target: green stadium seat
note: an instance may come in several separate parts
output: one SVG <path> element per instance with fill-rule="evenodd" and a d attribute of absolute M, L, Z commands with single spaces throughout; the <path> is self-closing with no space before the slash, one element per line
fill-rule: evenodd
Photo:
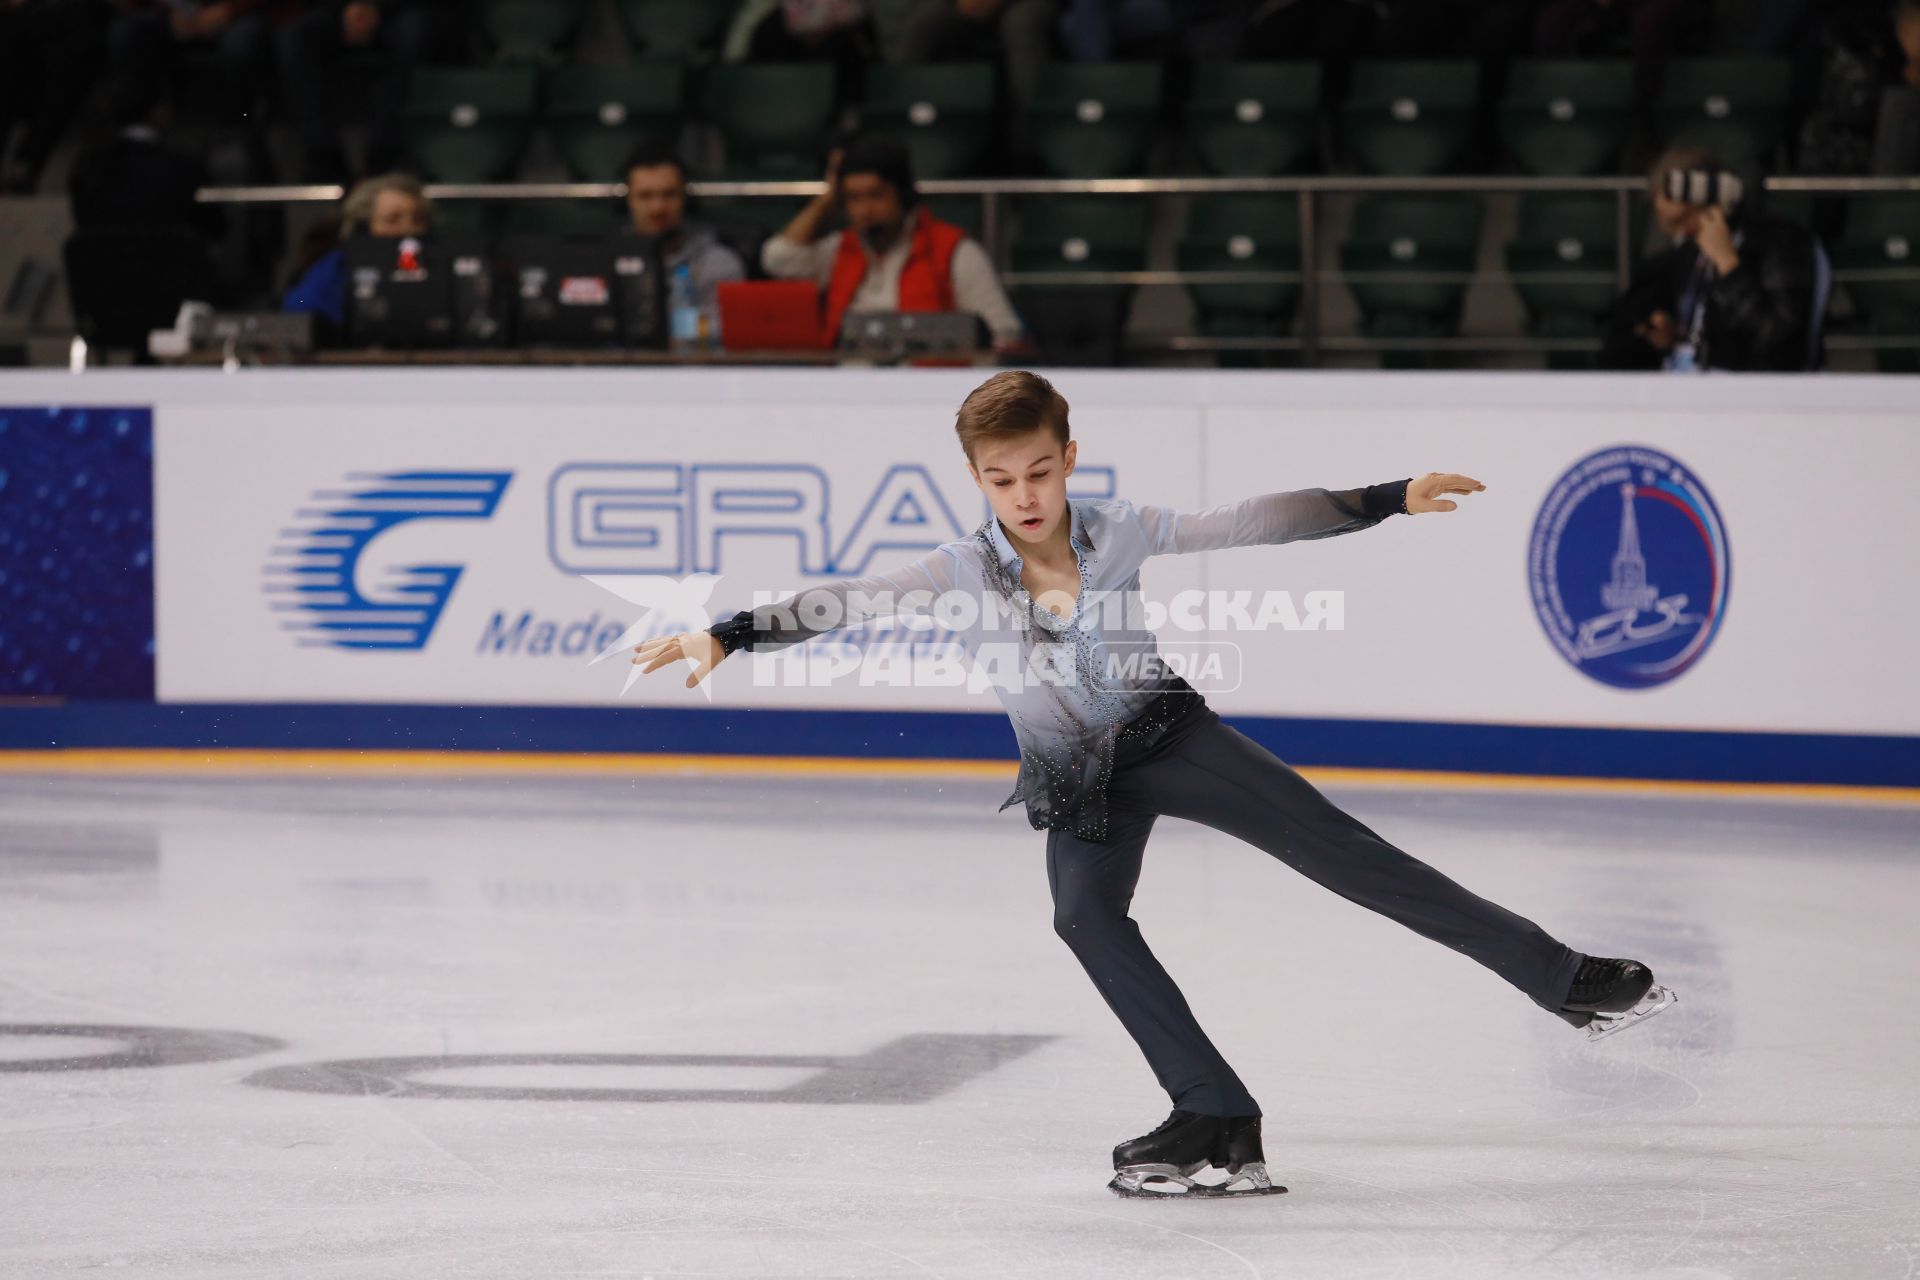
<path fill-rule="evenodd" d="M 866 69 L 865 99 L 859 111 L 864 128 L 902 138 L 911 151 L 916 177 L 936 179 L 976 174 L 992 134 L 995 100 L 995 72 L 992 63 L 941 63 L 921 65 L 874 64 Z"/>
<path fill-rule="evenodd" d="M 1634 90 L 1634 71 L 1631 62 L 1623 59 L 1520 59 L 1511 65 L 1506 92 L 1499 106 L 1499 131 L 1506 146 L 1525 173 L 1544 176 L 1580 176 L 1596 174 L 1613 169 L 1630 127 Z"/>
<path fill-rule="evenodd" d="M 402 116 L 407 142 L 423 174 L 435 182 L 499 182 L 510 178 L 532 131 L 537 93 L 537 72 L 526 68 L 458 69 L 419 67 L 410 74 Z"/>
<path fill-rule="evenodd" d="M 435 230 L 442 233 L 455 233 L 490 237 L 497 234 L 503 212 L 497 202 L 478 200 L 452 200 L 442 199 L 435 202 Z"/>
<path fill-rule="evenodd" d="M 701 197 L 690 205 L 688 216 L 712 225 L 722 241 L 738 252 L 751 275 L 760 276 L 759 251 L 765 240 L 788 225 L 806 204 L 806 200 L 783 197 Z"/>
<path fill-rule="evenodd" d="M 1213 61 L 1196 64 L 1192 89 L 1184 113 L 1184 129 L 1210 172 L 1232 176 L 1264 176 L 1299 171 L 1314 157 L 1318 134 L 1317 114 L 1322 82 L 1320 64 L 1304 61 L 1256 62 Z"/>
<path fill-rule="evenodd" d="M 1071 178 L 1129 176 L 1141 173 L 1158 115 L 1162 88 L 1162 69 L 1155 63 L 1062 64 L 1050 65 L 1042 79 L 1027 122 L 1027 135 L 1046 169 L 1054 175 Z"/>
<path fill-rule="evenodd" d="M 1835 285 L 1844 287 L 1856 310 L 1864 317 L 1866 331 L 1874 336 L 1920 338 L 1920 196 L 1901 194 L 1855 196 L 1849 203 L 1844 230 L 1829 250 Z M 1884 372 L 1920 372 L 1920 348 L 1889 348 L 1876 353 L 1877 366 Z"/>
<path fill-rule="evenodd" d="M 1018 228 L 1010 247 L 1010 263 L 1015 273 L 1143 271 L 1151 208 L 1147 202 L 1134 197 L 1062 196 L 1023 202 L 1018 211 Z M 1135 287 L 1129 284 L 1028 284 L 1015 287 L 1012 298 L 1039 351 L 1039 364 L 1112 365 L 1119 362 L 1128 309 Z"/>
<path fill-rule="evenodd" d="M 1084 195 L 1040 197 L 1021 201 L 1017 210 L 1018 228 L 1011 246 L 1013 269 L 1021 272 L 1144 271 L 1150 205 L 1139 198 Z"/>
<path fill-rule="evenodd" d="M 1504 247 L 1506 267 L 1512 283 L 1528 312 L 1530 332 L 1539 337 L 1599 339 L 1619 291 L 1616 272 L 1619 260 L 1614 199 L 1605 196 L 1547 195 L 1529 197 L 1522 202 L 1517 236 Z M 1549 368 L 1592 368 L 1598 353 L 1549 352 Z"/>
<path fill-rule="evenodd" d="M 1791 91 L 1791 63 L 1784 57 L 1677 58 L 1668 64 L 1655 109 L 1656 129 L 1665 144 L 1684 143 L 1705 146 L 1734 167 L 1751 167 L 1766 160 L 1782 138 L 1787 124 Z"/>
<path fill-rule="evenodd" d="M 527 234 L 561 236 L 602 235 L 620 231 L 630 226 L 630 219 L 623 202 L 612 200 L 567 200 L 542 199 L 517 201 L 511 205 L 506 216 L 505 231 L 511 235 Z"/>
<path fill-rule="evenodd" d="M 1300 245 L 1297 201 L 1287 196 L 1257 195 L 1197 195 L 1191 198 L 1187 228 L 1175 251 L 1179 271 L 1299 271 Z M 1200 283 L 1186 285 L 1195 306 L 1199 330 L 1209 336 L 1282 336 L 1290 331 L 1299 296 L 1299 283 Z"/>
<path fill-rule="evenodd" d="M 836 107 L 835 68 L 830 62 L 778 64 L 732 64 L 714 68 L 707 76 L 706 113 L 725 141 L 727 174 L 742 178 L 790 179 L 819 178 L 823 167 L 824 146 Z"/>
<path fill-rule="evenodd" d="M 1392 197 L 1371 197 L 1357 202 L 1352 231 L 1340 248 L 1341 270 L 1362 314 L 1364 332 L 1377 337 L 1448 337 L 1457 332 L 1468 276 L 1473 271 L 1482 215 L 1481 201 L 1473 197 Z M 1396 280 L 1391 273 L 1458 273 L 1459 280 Z"/>
<path fill-rule="evenodd" d="M 618 0 L 617 8 L 637 53 L 649 59 L 672 59 L 686 61 L 706 61 L 715 53 L 737 6 L 714 0 Z"/>
<path fill-rule="evenodd" d="M 575 178 L 588 181 L 621 181 L 626 176 L 621 171 L 626 158 L 640 138 L 650 136 L 673 137 L 679 128 L 684 92 L 684 73 L 677 63 L 662 62 L 630 67 L 577 67 L 549 77 L 546 116 L 557 146 Z"/>
<path fill-rule="evenodd" d="M 780 230 L 790 223 L 807 202 L 800 199 L 785 197 L 776 198 L 733 196 L 729 197 L 702 197 L 697 200 L 697 212 L 692 215 L 715 224 L 771 232 Z"/>
<path fill-rule="evenodd" d="M 923 205 L 938 218 L 961 228 L 971 237 L 983 243 L 984 211 L 980 197 L 968 195 L 948 195 L 944 196 L 922 196 Z"/>
<path fill-rule="evenodd" d="M 1770 215 L 1810 229 L 1816 225 L 1824 207 L 1837 203 L 1841 208 L 1835 216 L 1834 226 L 1838 226 L 1838 218 L 1844 216 L 1845 197 L 1826 195 L 1819 196 L 1803 191 L 1768 191 L 1765 196 L 1765 210 Z"/>
<path fill-rule="evenodd" d="M 1340 131 L 1346 149 L 1361 168 L 1379 174 L 1423 176 L 1445 172 L 1460 163 L 1472 135 L 1473 117 L 1479 82 L 1479 64 L 1465 59 L 1438 60 L 1375 60 L 1355 63 L 1351 91 L 1339 110 Z"/>
<path fill-rule="evenodd" d="M 477 7 L 480 21 L 499 61 L 503 63 L 557 66 L 562 60 L 562 51 L 572 42 L 587 7 L 587 0 L 481 0 Z"/>

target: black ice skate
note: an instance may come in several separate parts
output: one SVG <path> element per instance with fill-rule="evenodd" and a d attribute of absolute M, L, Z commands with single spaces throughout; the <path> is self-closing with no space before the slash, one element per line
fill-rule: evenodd
<path fill-rule="evenodd" d="M 1271 1184 L 1266 1171 L 1260 1136 L 1260 1117 L 1211 1117 L 1175 1108 L 1166 1121 L 1148 1134 L 1121 1144 L 1114 1149 L 1115 1178 L 1107 1185 L 1118 1196 L 1145 1198 L 1223 1198 L 1284 1193 L 1288 1188 Z M 1226 1169 L 1224 1180 L 1200 1183 L 1192 1176 L 1210 1166 Z"/>
<path fill-rule="evenodd" d="M 1568 1021 L 1583 1027 L 1590 1041 L 1616 1033 L 1676 1003 L 1676 995 L 1654 982 L 1650 969 L 1632 960 L 1584 956 L 1561 1013 Z"/>

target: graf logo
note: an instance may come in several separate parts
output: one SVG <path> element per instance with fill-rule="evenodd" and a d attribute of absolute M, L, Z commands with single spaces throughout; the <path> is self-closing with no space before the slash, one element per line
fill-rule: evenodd
<path fill-rule="evenodd" d="M 299 523 L 282 531 L 286 543 L 275 548 L 267 568 L 267 591 L 300 645 L 365 650 L 418 650 L 424 647 L 465 568 L 459 564 L 361 565 L 362 556 L 376 539 L 396 526 L 420 520 L 483 520 L 492 517 L 512 476 L 511 472 L 406 471 L 348 474 L 345 488 L 315 490 L 311 505 L 298 511 Z"/>
<path fill-rule="evenodd" d="M 869 573 L 876 558 L 888 550 L 926 551 L 964 537 L 973 524 L 962 522 L 925 465 L 903 462 L 890 466 L 871 490 L 853 489 L 856 515 L 837 537 L 829 517 L 836 497 L 827 471 L 810 463 L 571 463 L 556 470 L 549 480 L 549 557 L 556 568 L 571 574 L 717 574 L 723 571 L 724 547 L 737 538 L 777 538 L 794 545 L 800 574 L 851 577 Z M 1068 496 L 1105 499 L 1116 492 L 1113 467 L 1077 467 Z M 992 511 L 981 495 L 981 517 Z M 844 505 L 849 495 L 844 484 L 838 496 Z"/>
<path fill-rule="evenodd" d="M 1537 517 L 1530 542 L 1529 575 L 1535 611 L 1556 648 L 1574 667 L 1595 680 L 1620 688 L 1647 688 L 1677 678 L 1702 657 L 1723 623 L 1729 594 L 1731 563 L 1724 527 L 1711 497 L 1695 476 L 1670 456 L 1642 445 L 1603 449 L 1579 461 L 1555 483 Z"/>

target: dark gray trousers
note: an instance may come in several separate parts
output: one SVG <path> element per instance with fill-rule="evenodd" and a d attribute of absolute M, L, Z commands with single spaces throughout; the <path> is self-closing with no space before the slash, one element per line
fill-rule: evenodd
<path fill-rule="evenodd" d="M 1389 843 L 1334 805 L 1273 754 L 1203 709 L 1142 752 L 1118 752 L 1108 788 L 1108 839 L 1090 842 L 1060 828 L 1048 830 L 1048 872 L 1055 910 L 1054 925 L 1137 1044 L 1176 1107 L 1209 1115 L 1238 1116 L 1262 1113 L 1245 1086 L 1204 1033 L 1177 986 L 1151 952 L 1128 912 L 1156 816 L 1187 818 L 1239 838 L 1267 852 L 1323 886 L 1483 964 L 1549 1011 L 1563 1004 L 1581 957 L 1532 922 L 1476 895 Z M 1424 975 L 1409 975 L 1409 990 L 1431 988 Z M 1244 916 L 1228 925 L 1237 931 L 1248 927 Z"/>

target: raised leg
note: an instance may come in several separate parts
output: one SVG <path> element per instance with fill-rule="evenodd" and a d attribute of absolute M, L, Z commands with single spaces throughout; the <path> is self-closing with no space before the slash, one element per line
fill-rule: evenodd
<path fill-rule="evenodd" d="M 1531 921 L 1480 897 L 1391 844 L 1331 802 L 1273 754 L 1226 724 L 1217 722 L 1201 730 L 1175 751 L 1145 767 L 1128 785 L 1141 791 L 1153 811 L 1202 823 L 1259 847 L 1328 889 L 1475 960 L 1501 976 L 1545 1009 L 1560 1012 L 1581 957 Z"/>

